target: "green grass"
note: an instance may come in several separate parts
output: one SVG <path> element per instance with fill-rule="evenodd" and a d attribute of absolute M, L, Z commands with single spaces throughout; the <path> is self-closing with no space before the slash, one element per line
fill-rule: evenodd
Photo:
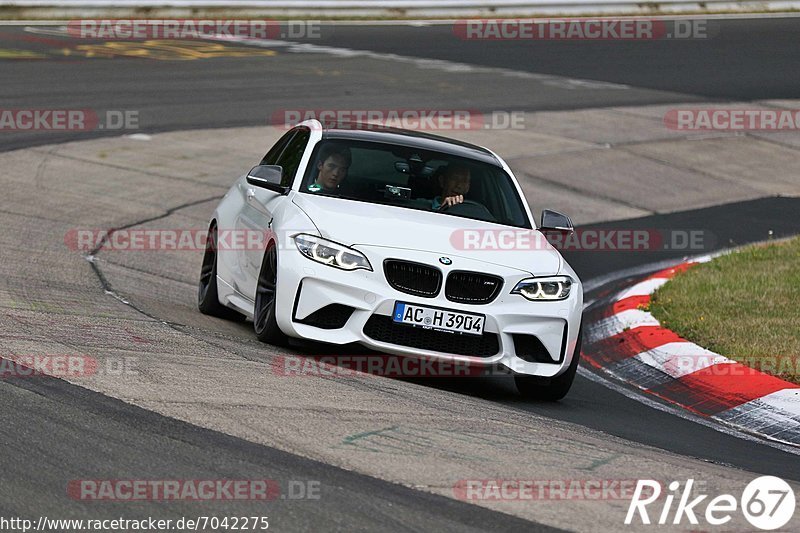
<path fill-rule="evenodd" d="M 649 310 L 661 323 L 684 338 L 712 351 L 794 383 L 800 383 L 800 237 L 788 241 L 752 246 L 694 267 L 678 275 L 653 294 Z"/>

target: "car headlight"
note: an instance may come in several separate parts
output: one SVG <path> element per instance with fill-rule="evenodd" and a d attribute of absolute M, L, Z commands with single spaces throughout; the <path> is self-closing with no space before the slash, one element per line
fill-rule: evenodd
<path fill-rule="evenodd" d="M 513 294 L 519 294 L 531 301 L 547 301 L 562 300 L 569 297 L 573 280 L 568 276 L 551 276 L 553 277 L 531 278 L 525 279 L 519 282 L 511 292 Z"/>
<path fill-rule="evenodd" d="M 303 255 L 312 260 L 326 265 L 345 270 L 353 270 L 362 269 L 373 270 L 367 258 L 361 252 L 343 245 L 317 236 L 306 234 L 298 234 L 294 236 L 294 240 L 299 250 Z"/>

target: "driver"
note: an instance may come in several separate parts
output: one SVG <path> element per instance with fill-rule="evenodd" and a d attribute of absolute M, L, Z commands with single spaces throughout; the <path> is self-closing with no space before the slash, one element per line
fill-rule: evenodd
<path fill-rule="evenodd" d="M 327 144 L 322 147 L 317 168 L 318 173 L 316 179 L 308 188 L 311 192 L 316 192 L 335 193 L 346 177 L 352 160 L 350 150 L 346 147 L 333 144 Z"/>
<path fill-rule="evenodd" d="M 471 179 L 470 170 L 462 165 L 454 164 L 448 166 L 442 175 L 439 176 L 439 184 L 441 188 L 441 195 L 434 198 L 431 202 L 431 206 L 433 210 L 441 210 L 464 202 L 464 196 L 469 192 Z"/>

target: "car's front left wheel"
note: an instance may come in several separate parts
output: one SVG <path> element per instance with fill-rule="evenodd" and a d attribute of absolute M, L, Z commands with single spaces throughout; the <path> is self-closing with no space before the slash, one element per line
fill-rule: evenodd
<path fill-rule="evenodd" d="M 272 241 L 265 252 L 260 271 L 256 290 L 254 312 L 254 328 L 256 336 L 260 341 L 279 346 L 287 345 L 287 337 L 280 329 L 276 320 L 277 259 L 277 247 Z"/>
<path fill-rule="evenodd" d="M 221 304 L 219 300 L 217 282 L 217 264 L 218 234 L 216 225 L 212 225 L 208 231 L 198 287 L 198 309 L 204 314 L 221 318 L 236 320 L 244 320 L 245 316 Z"/>

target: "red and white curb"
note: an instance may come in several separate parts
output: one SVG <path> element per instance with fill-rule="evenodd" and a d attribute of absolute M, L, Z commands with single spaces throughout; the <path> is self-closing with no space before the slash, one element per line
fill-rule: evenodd
<path fill-rule="evenodd" d="M 700 416 L 710 418 L 741 430 L 788 444 L 800 445 L 800 386 L 761 372 L 703 348 L 682 338 L 660 325 L 653 315 L 645 310 L 653 292 L 678 273 L 709 259 L 705 258 L 683 263 L 654 273 L 597 306 L 588 313 L 586 338 L 581 357 L 591 365 L 650 394 L 685 408 Z"/>

